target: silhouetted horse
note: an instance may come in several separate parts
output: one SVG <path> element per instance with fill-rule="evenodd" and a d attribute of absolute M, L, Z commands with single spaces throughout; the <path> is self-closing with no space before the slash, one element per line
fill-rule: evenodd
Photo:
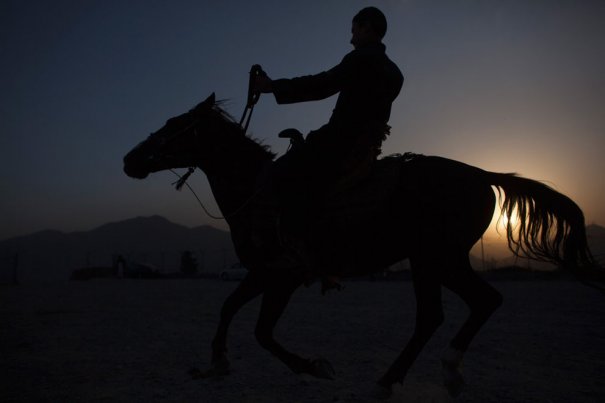
<path fill-rule="evenodd" d="M 249 137 L 217 104 L 213 95 L 187 113 L 170 119 L 163 127 L 133 149 L 124 159 L 124 170 L 129 176 L 143 179 L 150 173 L 172 168 L 199 167 L 205 172 L 219 207 L 229 224 L 236 253 L 250 272 L 223 304 L 217 332 L 212 343 L 212 369 L 196 375 L 207 376 L 227 373 L 229 363 L 226 356 L 227 332 L 234 315 L 245 304 L 262 293 L 263 299 L 255 333 L 258 342 L 281 360 L 294 372 L 329 378 L 333 377 L 333 369 L 326 360 L 308 360 L 288 351 L 273 338 L 273 330 L 294 291 L 308 279 L 309 273 L 332 274 L 343 277 L 379 272 L 405 258 L 410 259 L 417 304 L 416 327 L 411 339 L 389 369 L 378 381 L 379 389 L 388 397 L 394 382 L 402 382 L 408 370 L 426 343 L 444 319 L 441 303 L 441 286 L 445 286 L 461 297 L 470 308 L 470 315 L 454 338 L 442 360 L 447 385 L 451 394 L 457 394 L 463 382 L 457 368 L 472 339 L 502 301 L 501 295 L 474 272 L 469 261 L 469 251 L 486 230 L 492 218 L 496 202 L 493 186 L 503 196 L 502 209 L 510 218 L 518 211 L 519 218 L 517 228 L 507 227 L 507 236 L 511 249 L 529 256 L 563 265 L 577 272 L 581 266 L 592 265 L 592 259 L 587 246 L 583 214 L 573 201 L 541 183 L 509 174 L 492 173 L 455 161 L 437 157 L 408 156 L 386 157 L 377 162 L 373 174 L 360 185 L 333 195 L 327 203 L 310 243 L 317 268 L 303 267 L 305 259 L 298 260 L 281 238 L 279 227 L 279 208 L 265 185 L 275 155 Z M 290 256 L 298 264 L 286 263 L 280 269 L 280 256 Z"/>

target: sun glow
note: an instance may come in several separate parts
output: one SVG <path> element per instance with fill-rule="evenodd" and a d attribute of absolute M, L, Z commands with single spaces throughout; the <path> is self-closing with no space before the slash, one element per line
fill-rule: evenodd
<path fill-rule="evenodd" d="M 502 231 L 506 232 L 506 228 L 510 226 L 512 229 L 516 228 L 519 222 L 519 218 L 516 208 L 512 213 L 510 218 L 506 212 L 503 212 L 498 221 L 497 226 L 498 231 L 502 230 Z"/>
<path fill-rule="evenodd" d="M 510 216 L 500 208 L 500 203 L 497 203 L 490 225 L 484 234 L 480 242 L 477 243 L 473 249 L 472 254 L 483 259 L 483 269 L 496 267 L 496 265 L 505 265 L 510 263 L 504 259 L 511 259 L 512 253 L 508 247 L 506 232 L 507 227 L 514 229 L 519 225 L 519 217 L 516 209 L 511 212 Z"/>

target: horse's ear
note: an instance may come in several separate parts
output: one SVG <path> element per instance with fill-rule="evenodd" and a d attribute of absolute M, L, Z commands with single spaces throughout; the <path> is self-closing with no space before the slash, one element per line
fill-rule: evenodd
<path fill-rule="evenodd" d="M 203 103 L 206 105 L 210 106 L 214 106 L 215 102 L 215 93 L 213 92 Z"/>
<path fill-rule="evenodd" d="M 212 109 L 215 105 L 215 96 L 214 91 L 207 99 L 201 102 L 195 106 L 196 107 L 189 111 L 195 113 L 201 113 L 208 110 Z"/>

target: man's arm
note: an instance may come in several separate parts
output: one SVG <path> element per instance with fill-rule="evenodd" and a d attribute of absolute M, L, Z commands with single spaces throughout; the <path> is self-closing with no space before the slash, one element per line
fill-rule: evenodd
<path fill-rule="evenodd" d="M 289 79 L 284 79 L 272 80 L 267 77 L 260 77 L 257 79 L 256 88 L 262 92 L 267 93 L 273 93 L 276 99 L 279 104 L 284 104 L 318 100 L 327 98 L 341 91 L 347 72 L 346 56 L 341 63 L 328 71 L 313 75 L 305 76 Z"/>
<path fill-rule="evenodd" d="M 315 75 L 305 76 L 289 79 L 280 79 L 272 82 L 273 93 L 278 104 L 285 104 L 325 99 L 339 92 L 341 88 L 341 78 L 338 70 L 335 68 Z"/>

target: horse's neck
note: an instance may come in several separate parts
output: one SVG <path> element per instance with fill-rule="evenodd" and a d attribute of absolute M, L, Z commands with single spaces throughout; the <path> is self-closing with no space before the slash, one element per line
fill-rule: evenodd
<path fill-rule="evenodd" d="M 244 204 L 247 199 L 253 194 L 255 181 L 254 178 L 241 178 L 238 180 L 233 180 L 236 178 L 215 174 L 207 175 L 211 190 L 224 217 L 229 217 Z"/>
<path fill-rule="evenodd" d="M 259 154 L 253 158 L 247 154 L 240 154 L 231 151 L 222 155 L 215 155 L 211 168 L 207 168 L 202 167 L 207 176 L 210 187 L 223 216 L 229 219 L 235 212 L 240 210 L 254 194 L 257 189 L 259 175 L 272 160 Z"/>

